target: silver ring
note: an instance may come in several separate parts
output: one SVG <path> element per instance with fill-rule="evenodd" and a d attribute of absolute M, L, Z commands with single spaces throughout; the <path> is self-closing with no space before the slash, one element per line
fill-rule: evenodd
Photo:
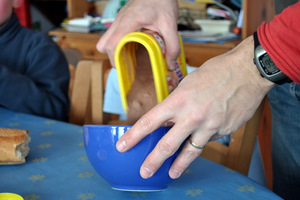
<path fill-rule="evenodd" d="M 193 147 L 194 147 L 198 149 L 199 149 L 203 150 L 205 146 L 204 144 L 204 146 L 200 146 L 196 144 L 193 142 L 192 141 L 190 137 L 189 142 Z"/>

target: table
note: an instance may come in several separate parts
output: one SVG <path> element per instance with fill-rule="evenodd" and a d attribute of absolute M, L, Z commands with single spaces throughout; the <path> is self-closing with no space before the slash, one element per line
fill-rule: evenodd
<path fill-rule="evenodd" d="M 100 33 L 89 33 L 69 32 L 65 30 L 57 29 L 49 32 L 48 34 L 56 38 L 56 42 L 62 49 L 66 50 L 66 49 L 79 51 L 82 55 L 81 59 L 103 59 L 108 58 L 107 55 L 101 53 L 97 51 L 96 47 L 97 41 L 101 38 L 102 34 Z M 222 44 L 216 43 L 199 43 L 183 42 L 184 51 L 186 60 L 187 63 L 191 66 L 199 67 L 206 61 L 211 58 L 224 53 L 232 49 L 242 41 L 239 39 L 231 41 L 228 41 Z"/>
<path fill-rule="evenodd" d="M 24 129 L 29 130 L 32 141 L 29 143 L 30 151 L 25 164 L 19 165 L 4 165 L 0 166 L 0 192 L 8 192 L 20 194 L 25 200 L 87 200 L 91 199 L 94 200 L 127 199 L 132 200 L 136 199 L 143 200 L 157 199 L 161 200 L 180 199 L 231 199 L 270 199 L 275 200 L 280 198 L 268 189 L 246 177 L 221 165 L 212 162 L 200 157 L 196 159 L 183 175 L 182 177 L 172 183 L 167 190 L 159 192 L 128 192 L 118 191 L 111 189 L 108 183 L 99 176 L 89 163 L 85 153 L 81 126 L 53 120 L 28 114 L 20 113 L 0 108 L 0 127 Z"/>

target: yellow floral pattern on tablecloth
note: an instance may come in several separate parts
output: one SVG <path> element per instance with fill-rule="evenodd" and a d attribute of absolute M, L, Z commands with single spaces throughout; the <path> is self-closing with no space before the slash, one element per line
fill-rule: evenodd
<path fill-rule="evenodd" d="M 188 196 L 190 196 L 194 197 L 202 194 L 203 190 L 202 190 L 198 188 L 199 189 L 188 189 L 185 191 L 185 195 Z M 185 170 L 184 175 L 188 175 L 192 173 L 192 170 L 189 168 Z"/>
<path fill-rule="evenodd" d="M 14 127 L 15 126 L 19 126 L 21 124 L 18 122 L 12 122 L 14 123 L 10 123 L 7 125 Z"/>
<path fill-rule="evenodd" d="M 250 186 L 246 184 L 242 186 L 237 187 L 239 188 L 237 189 L 241 192 L 254 192 L 255 191 L 255 187 L 254 186 Z"/>
<path fill-rule="evenodd" d="M 189 195 L 193 197 L 200 195 L 202 195 L 200 194 L 204 191 L 200 189 L 187 189 L 185 192 L 186 195 Z"/>
<path fill-rule="evenodd" d="M 225 168 L 226 173 L 227 172 L 234 173 L 237 172 L 229 168 Z"/>
<path fill-rule="evenodd" d="M 48 158 L 42 157 L 38 158 L 33 159 L 33 162 L 44 162 L 48 160 Z"/>
<path fill-rule="evenodd" d="M 94 174 L 90 172 L 85 172 L 78 174 L 77 177 L 82 178 L 88 178 L 93 176 Z"/>
<path fill-rule="evenodd" d="M 83 144 L 85 143 L 81 142 L 77 145 L 81 147 L 85 145 Z"/>
<path fill-rule="evenodd" d="M 42 132 L 41 134 L 42 136 L 46 136 L 49 135 L 47 136 L 53 135 L 53 132 L 51 131 L 44 131 L 46 132 Z"/>
<path fill-rule="evenodd" d="M 28 194 L 30 195 L 25 195 L 24 198 L 24 200 L 39 200 L 40 199 L 40 195 L 34 194 Z"/>
<path fill-rule="evenodd" d="M 85 156 L 81 156 L 83 157 L 81 157 L 77 159 L 84 162 L 88 161 L 88 158 Z"/>
<path fill-rule="evenodd" d="M 192 172 L 190 171 L 192 170 L 188 169 L 186 170 L 185 170 L 184 174 L 190 174 Z"/>
<path fill-rule="evenodd" d="M 43 149 L 50 148 L 51 146 L 51 144 L 40 144 L 38 147 L 38 148 Z"/>
<path fill-rule="evenodd" d="M 135 198 L 142 198 L 146 197 L 148 193 L 144 192 L 133 192 L 129 194 L 131 195 L 130 196 L 134 197 Z"/>
<path fill-rule="evenodd" d="M 95 195 L 94 193 L 79 193 L 81 194 L 77 195 L 77 199 L 85 200 L 92 199 L 96 196 Z"/>
<path fill-rule="evenodd" d="M 37 174 L 39 175 L 31 175 L 33 176 L 29 177 L 29 180 L 32 180 L 33 182 L 44 179 L 46 176 L 44 175 Z"/>
<path fill-rule="evenodd" d="M 44 123 L 48 125 L 50 125 L 56 123 L 56 121 L 54 120 L 46 120 Z"/>

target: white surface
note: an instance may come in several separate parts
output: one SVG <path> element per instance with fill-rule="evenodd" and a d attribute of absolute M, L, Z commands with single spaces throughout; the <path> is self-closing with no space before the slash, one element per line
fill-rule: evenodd
<path fill-rule="evenodd" d="M 227 33 L 232 32 L 232 31 L 236 24 L 234 21 L 230 20 L 221 20 L 203 19 L 197 19 L 193 21 L 195 22 L 194 23 L 200 26 L 202 31 L 204 32 L 211 33 Z"/>

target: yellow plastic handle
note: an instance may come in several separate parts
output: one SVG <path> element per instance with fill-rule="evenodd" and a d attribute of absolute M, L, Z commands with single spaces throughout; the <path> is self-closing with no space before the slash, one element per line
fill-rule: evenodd
<path fill-rule="evenodd" d="M 139 43 L 147 49 L 149 56 L 153 74 L 156 93 L 158 103 L 165 99 L 169 94 L 168 85 L 167 81 L 168 71 L 166 61 L 163 55 L 162 49 L 161 45 L 165 44 L 159 44 L 157 39 L 156 39 L 150 34 L 143 32 L 133 32 L 124 36 L 120 41 L 117 46 L 115 54 L 115 61 L 117 72 L 119 84 L 122 104 L 126 113 L 128 108 L 127 103 L 127 95 L 135 78 L 136 57 L 135 56 L 136 49 Z M 177 62 L 182 73 L 182 76 L 186 76 L 187 72 L 184 53 L 183 46 L 180 36 L 181 53 L 177 60 Z M 164 43 L 161 40 L 160 43 Z"/>

